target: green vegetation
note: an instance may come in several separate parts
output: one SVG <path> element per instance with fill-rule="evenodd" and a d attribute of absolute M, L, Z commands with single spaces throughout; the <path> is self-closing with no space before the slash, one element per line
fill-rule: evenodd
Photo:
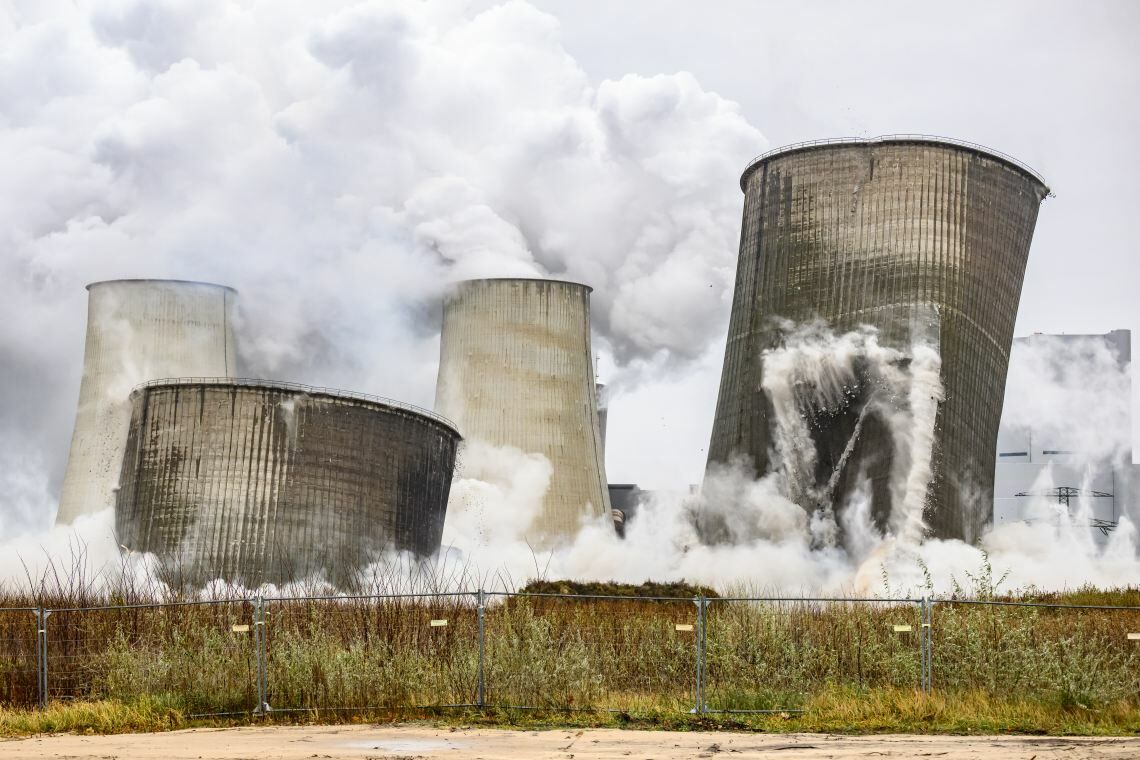
<path fill-rule="evenodd" d="M 0 737 L 26 736 L 41 733 L 119 733 L 169 730 L 205 726 L 217 727 L 267 724 L 372 723 L 424 722 L 437 725 L 540 729 L 567 727 L 590 727 L 674 730 L 734 730 L 775 732 L 1000 734 L 1007 733 L 1065 735 L 1140 735 L 1140 711 L 1133 702 L 1122 702 L 1096 710 L 1061 708 L 1022 698 L 998 698 L 983 692 L 925 695 L 911 690 L 883 689 L 863 691 L 827 687 L 807 702 L 805 712 L 755 715 L 697 715 L 660 710 L 636 714 L 584 711 L 529 711 L 488 708 L 484 710 L 412 708 L 381 710 L 272 713 L 268 716 L 191 717 L 156 700 L 142 699 L 129 704 L 113 701 L 55 703 L 47 711 L 0 709 Z"/>
<path fill-rule="evenodd" d="M 612 582 L 585 582 L 569 580 L 535 580 L 518 590 L 518 593 L 539 594 L 584 595 L 634 597 L 689 598 L 703 595 L 708 598 L 716 598 L 720 595 L 713 588 L 687 583 L 683 581 L 666 583 L 648 582 L 636 585 Z"/>
<path fill-rule="evenodd" d="M 707 605 L 702 676 L 706 715 L 694 714 L 699 623 L 692 596 L 661 601 L 661 586 L 634 587 L 640 594 L 608 586 L 618 599 L 491 595 L 483 616 L 483 709 L 475 709 L 480 690 L 480 618 L 475 594 L 342 599 L 269 601 L 265 613 L 265 669 L 270 717 L 255 716 L 259 662 L 254 605 L 243 599 L 91 610 L 110 600 L 76 594 L 7 598 L 5 606 L 54 608 L 47 625 L 49 710 L 37 711 L 36 616 L 27 610 L 0 610 L 0 735 L 19 735 L 41 731 L 124 731 L 164 729 L 208 722 L 429 719 L 454 723 L 534 726 L 579 725 L 863 732 L 890 731 L 1140 734 L 1140 644 L 1126 635 L 1140 630 L 1140 611 L 979 605 L 960 599 L 938 603 L 933 613 L 933 695 L 921 693 L 920 605 L 889 602 L 751 602 L 712 598 Z M 1140 590 L 1081 591 L 1036 597 L 1051 604 L 1140 604 Z M 978 597 L 995 602 L 991 579 L 980 577 Z"/>

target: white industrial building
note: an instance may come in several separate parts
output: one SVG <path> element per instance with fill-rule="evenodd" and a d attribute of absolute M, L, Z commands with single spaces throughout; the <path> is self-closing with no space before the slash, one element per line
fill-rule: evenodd
<path fill-rule="evenodd" d="M 1107 539 L 1131 506 L 1132 434 L 1130 362 L 1131 358 L 1131 331 L 1115 330 L 1103 335 L 1038 334 L 1014 340 L 996 460 L 993 515 L 995 527 L 1012 522 L 1060 521 L 1066 513 L 1075 525 L 1087 524 L 1098 542 Z"/>

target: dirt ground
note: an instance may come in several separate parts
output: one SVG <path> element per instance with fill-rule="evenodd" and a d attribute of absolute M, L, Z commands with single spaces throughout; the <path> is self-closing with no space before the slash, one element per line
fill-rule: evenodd
<path fill-rule="evenodd" d="M 55 735 L 0 741 L 0 758 L 67 758 L 71 760 L 133 758 L 144 760 L 195 760 L 205 758 L 276 760 L 309 760 L 313 758 L 348 758 L 398 760 L 446 758 L 450 760 L 520 760 L 526 758 L 568 760 L 671 760 L 675 758 L 780 758 L 938 758 L 945 760 L 992 758 L 1023 760 L 1058 758 L 1140 758 L 1140 738 L 1097 738 L 920 736 L 898 735 L 853 737 L 832 735 L 665 732 L 609 729 L 532 731 L 433 728 L 418 726 L 304 726 L 189 730 L 163 733 L 104 736 Z"/>

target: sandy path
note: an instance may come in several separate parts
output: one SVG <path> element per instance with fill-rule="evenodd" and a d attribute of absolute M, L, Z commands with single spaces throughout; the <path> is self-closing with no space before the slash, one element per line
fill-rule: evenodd
<path fill-rule="evenodd" d="M 57 758 L 103 760 L 138 758 L 142 760 L 195 760 L 205 758 L 279 760 L 335 758 L 488 760 L 533 758 L 567 760 L 670 760 L 674 758 L 780 758 L 938 758 L 945 760 L 996 758 L 1023 760 L 1057 758 L 1140 758 L 1140 738 L 1112 739 L 1024 737 L 883 736 L 861 737 L 796 734 L 773 735 L 720 732 L 716 733 L 598 730 L 513 731 L 488 729 L 455 729 L 412 726 L 330 726 L 326 727 L 279 727 L 190 730 L 164 733 L 105 736 L 59 735 L 0 741 L 0 758 Z"/>

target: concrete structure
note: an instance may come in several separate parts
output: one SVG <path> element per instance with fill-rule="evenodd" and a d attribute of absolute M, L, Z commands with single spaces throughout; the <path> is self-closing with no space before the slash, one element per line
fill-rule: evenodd
<path fill-rule="evenodd" d="M 1013 340 L 1013 353 L 1039 351 L 1036 357 L 1049 359 L 1045 366 L 1033 361 L 1034 376 L 1028 379 L 1041 385 L 1064 386 L 1063 376 L 1077 367 L 1091 367 L 1089 352 L 1105 347 L 1115 359 L 1115 371 L 1121 374 L 1114 381 L 1103 382 L 1104 378 L 1088 377 L 1088 384 L 1104 389 L 1116 388 L 1120 398 L 1106 398 L 1107 392 L 1098 392 L 1094 402 L 1111 410 L 1108 414 L 1096 414 L 1097 410 L 1083 409 L 1077 399 L 1064 400 L 1049 409 L 1052 419 L 1027 421 L 1003 419 L 999 429 L 994 494 L 994 525 L 1057 518 L 1064 512 L 1074 519 L 1082 519 L 1081 505 L 1088 507 L 1088 523 L 1095 539 L 1106 539 L 1135 502 L 1130 493 L 1133 472 L 1131 443 L 1132 431 L 1130 367 L 1131 361 L 1131 331 L 1116 329 L 1106 334 L 1092 335 L 1066 334 L 1038 334 Z M 1008 398 L 1039 392 L 1037 387 L 1008 387 Z M 1054 515 L 1042 514 L 1042 506 L 1054 505 Z M 1121 448 L 1111 450 L 1115 441 Z M 1098 450 L 1087 449 L 1091 442 Z"/>
<path fill-rule="evenodd" d="M 741 456 L 758 474 L 770 471 L 775 432 L 772 401 L 762 389 L 765 350 L 781 345 L 785 335 L 778 317 L 802 324 L 821 317 L 837 334 L 874 325 L 880 343 L 908 354 L 920 341 L 939 350 L 945 401 L 938 403 L 929 482 L 922 516 L 932 535 L 974 541 L 990 518 L 995 446 L 1009 352 L 1025 266 L 1040 203 L 1049 191 L 1041 178 L 1018 162 L 982 147 L 939 138 L 898 136 L 805 143 L 773 151 L 752 162 L 740 180 L 745 197 L 738 269 L 723 372 L 709 455 L 710 465 Z M 859 376 L 843 397 L 818 406 L 807 391 L 798 400 L 817 453 L 814 472 L 795 474 L 828 495 L 829 504 L 803 503 L 806 509 L 841 508 L 861 478 L 870 479 L 873 517 L 882 527 L 891 513 L 891 472 L 899 452 L 891 444 L 890 402 L 877 401 L 876 378 Z"/>
<path fill-rule="evenodd" d="M 643 493 L 636 484 L 616 484 L 610 483 L 608 487 L 608 493 L 612 507 L 612 513 L 615 529 L 619 537 L 625 538 L 626 527 L 636 515 Z"/>
<path fill-rule="evenodd" d="M 577 283 L 528 279 L 491 279 L 460 282 L 444 305 L 436 411 L 456 421 L 465 438 L 545 456 L 553 468 L 541 513 L 531 525 L 527 536 L 535 545 L 550 546 L 575 534 L 584 516 L 610 516 L 595 386 L 589 318 L 589 287 Z"/>
<path fill-rule="evenodd" d="M 298 385 L 225 379 L 157 381 L 131 393 L 131 420 L 117 501 L 116 524 L 121 542 L 129 550 L 157 553 L 170 582 L 195 584 L 217 578 L 253 585 L 298 580 L 321 574 L 341 588 L 351 583 L 355 572 L 387 548 L 428 556 L 439 549 L 459 435 L 453 425 L 435 414 L 391 401 Z"/>
<path fill-rule="evenodd" d="M 88 314 L 84 364 L 75 426 L 56 519 L 57 524 L 69 524 L 81 515 L 95 513 L 113 506 L 130 416 L 128 396 L 135 385 L 153 379 L 172 376 L 230 376 L 235 374 L 236 356 L 232 326 L 237 293 L 230 288 L 206 283 L 164 280 L 118 280 L 89 284 Z"/>
<path fill-rule="evenodd" d="M 598 424 L 603 461 L 604 459 L 607 428 L 608 412 L 608 398 L 605 385 L 601 383 L 595 383 L 596 402 L 598 413 Z"/>

